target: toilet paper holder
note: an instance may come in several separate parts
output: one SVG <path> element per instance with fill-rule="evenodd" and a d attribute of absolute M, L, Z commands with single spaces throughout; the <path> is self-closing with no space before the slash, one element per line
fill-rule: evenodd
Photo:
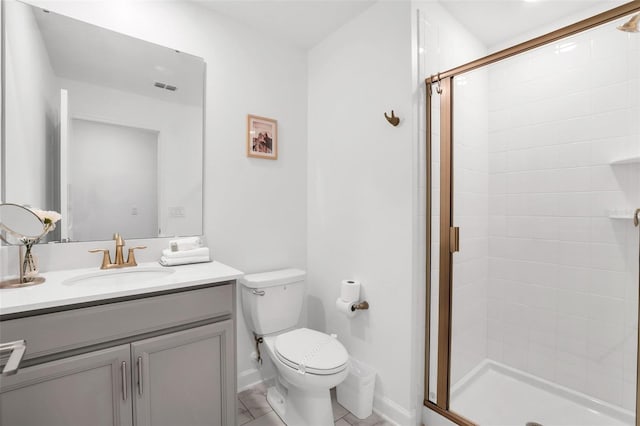
<path fill-rule="evenodd" d="M 361 302 L 352 304 L 350 309 L 352 310 L 350 311 L 363 310 L 368 310 L 369 308 L 369 304 L 367 301 L 363 301 Z"/>

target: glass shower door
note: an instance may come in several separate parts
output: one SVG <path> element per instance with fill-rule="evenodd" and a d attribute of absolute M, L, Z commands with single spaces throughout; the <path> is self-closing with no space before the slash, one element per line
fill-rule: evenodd
<path fill-rule="evenodd" d="M 450 410 L 472 421 L 488 425 L 562 424 L 597 425 L 635 425 L 638 331 L 638 233 L 632 222 L 633 209 L 640 205 L 640 35 L 618 32 L 615 27 L 629 18 L 625 18 L 479 69 L 455 76 L 452 83 L 453 123 L 452 150 L 452 226 L 459 227 L 459 251 L 453 254 L 452 276 L 450 390 Z"/>

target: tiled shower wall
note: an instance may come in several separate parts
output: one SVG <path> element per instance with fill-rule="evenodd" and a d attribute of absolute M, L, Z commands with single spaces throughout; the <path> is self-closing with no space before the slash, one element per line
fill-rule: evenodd
<path fill-rule="evenodd" d="M 611 161 L 640 155 L 640 36 L 616 31 L 614 24 L 590 31 L 489 67 L 489 242 L 487 312 L 488 357 L 532 374 L 631 410 L 635 403 L 638 284 L 638 231 L 631 223 L 631 209 L 640 207 L 640 163 L 612 166 Z M 618 220 L 610 216 L 628 216 Z"/>

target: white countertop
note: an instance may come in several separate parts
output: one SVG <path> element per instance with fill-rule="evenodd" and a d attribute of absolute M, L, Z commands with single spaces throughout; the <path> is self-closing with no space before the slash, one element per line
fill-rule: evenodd
<path fill-rule="evenodd" d="M 99 268 L 90 268 L 47 272 L 41 274 L 46 280 L 43 284 L 11 289 L 0 289 L 0 315 L 19 313 L 80 303 L 93 302 L 103 300 L 183 288 L 205 284 L 234 280 L 242 276 L 242 272 L 221 263 L 213 262 L 162 268 L 157 262 L 142 263 L 136 268 L 159 270 L 173 270 L 173 273 L 152 280 L 113 285 L 84 285 L 80 282 L 69 284 L 67 280 L 88 274 L 101 273 Z M 126 272 L 137 267 L 105 271 L 105 273 Z"/>

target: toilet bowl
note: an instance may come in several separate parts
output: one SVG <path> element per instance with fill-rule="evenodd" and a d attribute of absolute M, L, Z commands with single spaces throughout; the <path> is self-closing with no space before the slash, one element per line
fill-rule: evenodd
<path fill-rule="evenodd" d="M 268 390 L 268 400 L 274 409 L 287 425 L 333 425 L 333 417 L 329 390 L 346 379 L 349 368 L 349 359 L 347 351 L 336 338 L 314 330 L 300 328 L 275 336 L 266 336 L 265 341 L 267 352 L 277 369 L 281 387 L 275 386 Z"/>
<path fill-rule="evenodd" d="M 305 328 L 294 328 L 298 321 L 304 296 L 304 271 L 289 269 L 259 274 L 248 275 L 241 279 L 243 312 L 250 329 L 258 336 L 262 337 L 265 351 L 276 367 L 277 374 L 275 386 L 268 388 L 267 399 L 274 410 L 288 426 L 330 426 L 334 424 L 329 390 L 345 380 L 349 371 L 349 354 L 336 336 Z"/>

